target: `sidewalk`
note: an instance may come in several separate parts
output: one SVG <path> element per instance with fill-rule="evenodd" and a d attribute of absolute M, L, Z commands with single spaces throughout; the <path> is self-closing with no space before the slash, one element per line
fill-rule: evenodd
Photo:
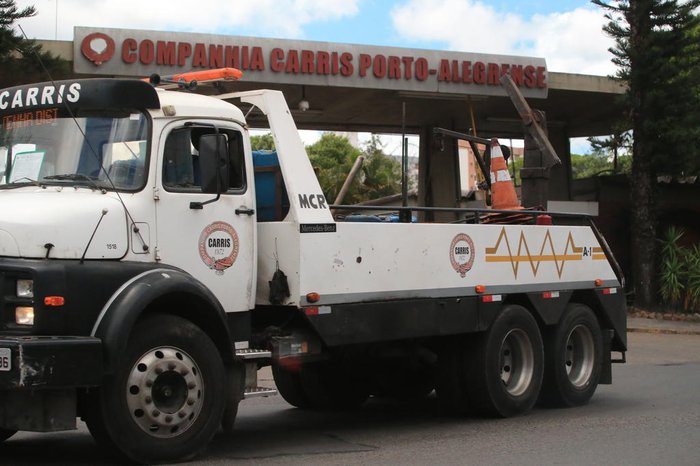
<path fill-rule="evenodd" d="M 673 334 L 700 335 L 700 322 L 682 321 L 678 321 L 632 317 L 628 316 L 627 321 L 628 332 L 637 332 L 654 333 Z"/>

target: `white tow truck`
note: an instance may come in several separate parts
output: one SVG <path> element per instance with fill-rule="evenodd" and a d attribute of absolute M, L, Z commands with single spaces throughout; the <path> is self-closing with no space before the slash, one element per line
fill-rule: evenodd
<path fill-rule="evenodd" d="M 0 89 L 0 443 L 20 430 L 46 432 L 73 429 L 81 416 L 98 442 L 132 460 L 146 463 L 189 459 L 202 452 L 218 429 L 232 430 L 240 400 L 275 392 L 256 384 L 257 369 L 271 364 L 277 390 L 291 404 L 304 409 L 355 408 L 372 396 L 426 397 L 434 391 L 445 413 L 480 413 L 506 417 L 528 412 L 536 402 L 559 406 L 585 405 L 600 383 L 611 383 L 612 352 L 626 352 L 626 324 L 623 279 L 602 237 L 587 217 L 518 210 L 519 225 L 508 222 L 509 215 L 486 210 L 452 209 L 463 220 L 457 224 L 415 223 L 410 212 L 427 208 L 390 208 L 408 222 L 354 222 L 350 208 L 334 207 L 335 217 L 320 187 L 282 93 L 264 90 L 210 96 L 160 89 L 140 80 L 79 79 Z M 253 153 L 244 112 L 253 108 L 267 116 L 277 153 Z"/>

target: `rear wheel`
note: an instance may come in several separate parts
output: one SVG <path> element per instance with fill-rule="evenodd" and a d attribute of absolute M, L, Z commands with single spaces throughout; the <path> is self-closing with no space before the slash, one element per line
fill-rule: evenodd
<path fill-rule="evenodd" d="M 542 383 L 544 358 L 542 340 L 537 323 L 527 309 L 517 305 L 507 305 L 499 314 L 489 329 L 476 344 L 474 353 L 466 355 L 469 382 L 465 385 L 474 410 L 483 414 L 508 417 L 524 413 L 530 410 L 537 400 Z"/>
<path fill-rule="evenodd" d="M 602 334 L 596 317 L 590 308 L 582 304 L 572 303 L 568 307 L 559 324 L 548 332 L 545 343 L 546 355 L 545 377 L 540 401 L 545 405 L 555 407 L 568 407 L 584 405 L 590 400 L 596 390 L 600 377 L 602 365 Z"/>
<path fill-rule="evenodd" d="M 537 400 L 542 382 L 544 357 L 542 340 L 537 323 L 527 309 L 517 305 L 507 305 L 496 318 L 489 329 L 482 334 L 466 335 L 446 343 L 440 358 L 438 381 L 438 400 L 443 411 L 458 414 L 474 413 L 494 416 L 509 417 L 524 413 L 531 409 Z"/>
<path fill-rule="evenodd" d="M 317 409 L 321 410 L 348 409 L 357 407 L 369 398 L 369 391 L 366 385 L 355 379 L 335 360 L 321 362 L 303 363 L 297 367 L 287 367 L 273 364 L 273 374 L 278 390 L 285 400 L 294 406 L 304 409 Z"/>
<path fill-rule="evenodd" d="M 0 428 L 0 442 L 2 442 L 13 436 L 17 431 L 15 430 L 9 430 Z"/>
<path fill-rule="evenodd" d="M 307 409 L 312 407 L 305 394 L 301 384 L 300 367 L 286 366 L 276 364 L 272 364 L 272 370 L 273 376 L 277 389 L 282 397 L 291 405 L 303 409 Z"/>
<path fill-rule="evenodd" d="M 99 442 L 112 448 L 133 461 L 147 463 L 190 459 L 204 449 L 220 425 L 225 405 L 225 373 L 223 363 L 215 345 L 201 329 L 185 319 L 168 315 L 153 315 L 145 318 L 137 324 L 130 337 L 125 354 L 111 379 L 89 397 L 86 421 L 91 432 Z"/>

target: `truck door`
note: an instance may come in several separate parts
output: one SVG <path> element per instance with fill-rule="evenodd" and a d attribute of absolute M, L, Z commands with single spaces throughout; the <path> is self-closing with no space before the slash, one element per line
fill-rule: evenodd
<path fill-rule="evenodd" d="M 240 127 L 217 124 L 217 130 L 228 138 L 230 170 L 228 190 L 221 194 L 220 200 L 204 205 L 201 209 L 191 208 L 191 202 L 203 202 L 213 199 L 215 195 L 202 193 L 199 172 L 199 136 L 216 131 L 215 126 L 188 122 L 178 122 L 166 127 L 160 139 L 157 175 L 156 211 L 157 217 L 157 253 L 162 263 L 182 268 L 204 284 L 217 296 L 227 312 L 248 310 L 252 307 L 254 294 L 252 289 L 255 259 L 255 237 L 254 192 L 251 176 L 245 166 L 244 135 Z"/>

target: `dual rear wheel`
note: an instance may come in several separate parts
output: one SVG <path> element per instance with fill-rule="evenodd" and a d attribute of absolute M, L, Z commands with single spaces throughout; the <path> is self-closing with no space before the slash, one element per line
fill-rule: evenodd
<path fill-rule="evenodd" d="M 552 406 L 577 406 L 587 403 L 596 389 L 600 375 L 602 360 L 602 342 L 601 333 L 596 317 L 590 309 L 580 304 L 570 304 L 560 322 L 542 336 L 536 321 L 527 309 L 518 305 L 506 305 L 486 332 L 466 338 L 462 336 L 447 342 L 440 356 L 437 391 L 439 402 L 444 412 L 459 414 L 475 413 L 491 416 L 509 417 L 528 412 L 539 399 L 544 404 Z"/>

